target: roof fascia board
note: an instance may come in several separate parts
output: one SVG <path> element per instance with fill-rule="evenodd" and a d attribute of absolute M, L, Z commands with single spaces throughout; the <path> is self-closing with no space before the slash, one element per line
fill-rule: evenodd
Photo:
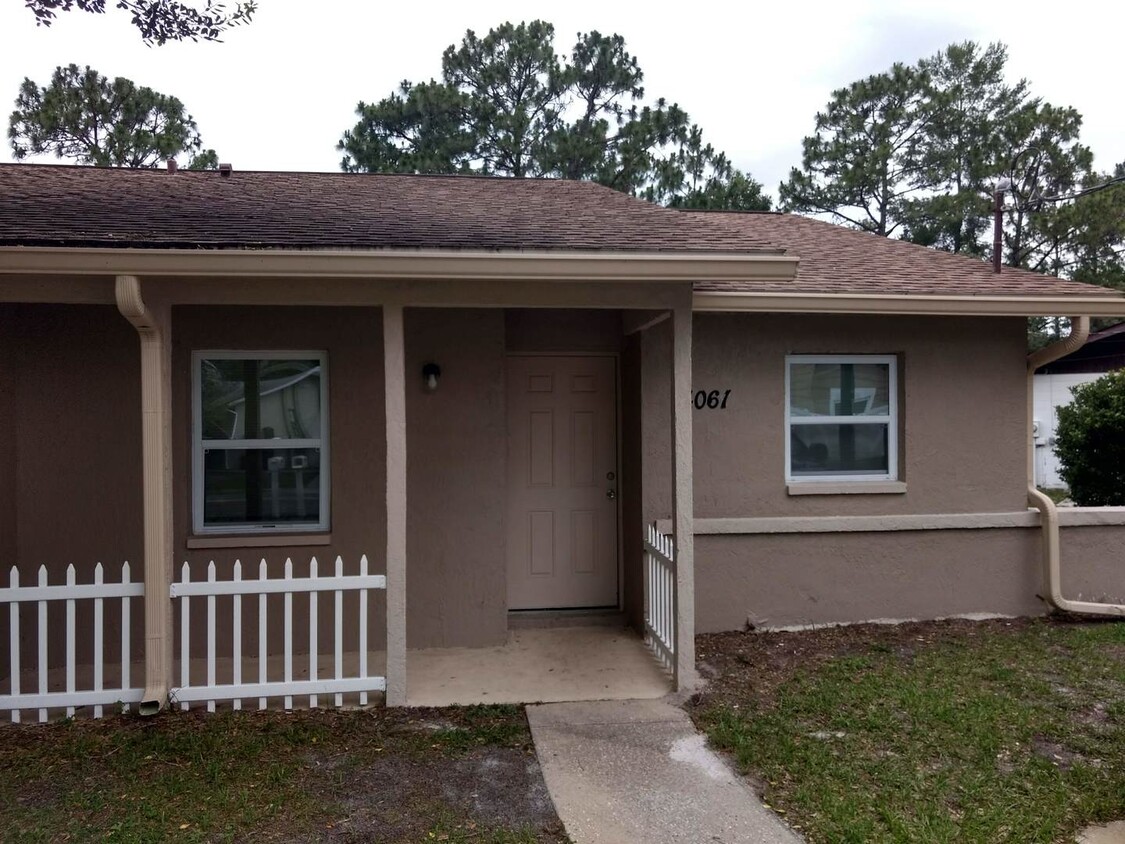
<path fill-rule="evenodd" d="M 786 312 L 852 314 L 1020 316 L 1052 316 L 1062 314 L 1079 314 L 1089 316 L 1125 316 L 1125 297 L 1108 295 L 1096 296 L 996 295 L 831 294 L 798 294 L 695 292 L 693 299 L 693 310 L 708 312 Z"/>
<path fill-rule="evenodd" d="M 798 258 L 780 254 L 696 253 L 503 252 L 416 250 L 208 250 L 75 248 L 63 247 L 0 247 L 0 273 L 165 276 L 353 277 L 408 279 L 524 279 L 574 281 L 606 280 L 625 281 L 765 280 L 792 281 L 796 275 Z"/>

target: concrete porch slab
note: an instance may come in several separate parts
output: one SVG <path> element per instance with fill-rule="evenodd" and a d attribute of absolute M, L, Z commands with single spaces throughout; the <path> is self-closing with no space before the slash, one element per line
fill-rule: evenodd
<path fill-rule="evenodd" d="M 410 649 L 407 654 L 408 706 L 426 706 L 659 698 L 669 693 L 672 683 L 638 635 L 621 627 L 593 626 L 511 630 L 505 645 L 489 648 Z M 233 682 L 233 661 L 230 656 L 215 657 L 215 679 L 220 685 Z M 292 678 L 299 681 L 308 679 L 312 673 L 308 654 L 293 654 Z M 205 685 L 208 662 L 201 658 L 190 659 L 191 684 Z M 66 689 L 66 668 L 49 668 L 47 690 L 57 692 Z M 346 650 L 342 655 L 342 675 L 348 677 L 358 676 L 359 653 Z M 76 667 L 76 689 L 93 688 L 93 666 L 84 663 Z M 258 676 L 258 658 L 246 655 L 240 660 L 244 682 L 255 682 Z M 284 659 L 276 653 L 267 658 L 267 677 L 272 681 L 284 677 Z M 368 652 L 368 675 L 385 674 L 385 651 Z M 38 676 L 33 665 L 21 673 L 21 690 L 38 690 Z M 320 653 L 317 675 L 322 678 L 334 676 L 333 655 Z M 106 664 L 105 688 L 120 685 L 120 667 Z M 144 662 L 132 662 L 130 686 L 143 686 Z M 295 708 L 307 708 L 311 701 L 307 695 L 294 697 Z M 359 696 L 347 693 L 343 699 L 344 706 L 358 706 Z M 333 695 L 319 695 L 317 705 L 331 706 Z M 245 698 L 243 708 L 257 709 L 258 698 Z M 268 699 L 270 709 L 281 708 L 282 697 Z M 1 677 L 0 692 L 8 692 L 10 679 Z M 381 692 L 370 693 L 371 704 L 382 700 Z M 181 679 L 179 659 L 175 660 L 176 685 Z M 224 700 L 218 707 L 226 709 L 232 705 Z M 25 711 L 25 717 L 34 718 L 34 712 Z"/>
<path fill-rule="evenodd" d="M 489 703 L 513 703 L 660 698 L 670 692 L 671 682 L 642 640 L 628 629 L 599 627 L 571 627 L 551 629 L 522 629 L 510 631 L 506 645 L 490 648 L 456 648 L 409 650 L 407 656 L 408 704 L 414 706 L 438 706 Z"/>

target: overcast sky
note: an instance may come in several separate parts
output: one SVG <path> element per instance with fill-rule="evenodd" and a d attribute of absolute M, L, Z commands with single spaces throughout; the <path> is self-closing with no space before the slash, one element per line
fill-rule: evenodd
<path fill-rule="evenodd" d="M 1009 75 L 1029 78 L 1034 93 L 1056 104 L 1075 106 L 1085 118 L 1083 137 L 1101 170 L 1125 160 L 1125 113 L 1120 84 L 1125 5 L 1115 0 L 1040 3 L 1003 0 L 797 2 L 678 3 L 569 0 L 565 2 L 381 2 L 377 0 L 261 0 L 253 24 L 230 32 L 223 43 L 144 47 L 124 12 L 62 14 L 51 29 L 38 27 L 20 0 L 0 2 L 0 102 L 11 104 L 25 75 L 44 85 L 56 64 L 88 64 L 110 77 L 119 75 L 182 99 L 197 121 L 205 143 L 238 170 L 338 170 L 336 144 L 343 130 L 353 125 L 356 102 L 382 99 L 401 79 L 422 80 L 439 75 L 441 51 L 471 28 L 482 33 L 498 23 L 539 17 L 555 24 L 560 53 L 569 49 L 578 30 L 622 33 L 644 72 L 646 95 L 678 102 L 704 130 L 705 136 L 773 192 L 800 156 L 800 142 L 833 89 L 901 61 L 912 62 L 957 40 L 1002 41 L 1010 47 Z M 11 160 L 10 146 L 4 142 L 0 160 Z"/>

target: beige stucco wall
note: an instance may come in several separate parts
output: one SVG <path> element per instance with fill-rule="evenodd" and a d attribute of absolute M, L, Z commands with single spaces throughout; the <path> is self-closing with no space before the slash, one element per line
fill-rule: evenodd
<path fill-rule="evenodd" d="M 286 558 L 292 558 L 295 576 L 306 576 L 312 556 L 317 558 L 321 572 L 331 571 L 337 556 L 343 557 L 346 573 L 357 573 L 360 554 L 367 556 L 372 574 L 385 571 L 385 449 L 381 311 L 377 308 L 322 308 L 174 306 L 172 351 L 172 415 L 175 575 L 185 560 L 192 565 L 193 578 L 204 578 L 208 561 L 215 560 L 219 579 L 229 578 L 235 559 L 241 560 L 245 577 L 256 577 L 259 561 L 266 559 L 271 577 L 281 576 Z M 265 548 L 247 547 L 237 539 L 227 540 L 225 547 L 201 549 L 187 547 L 191 529 L 191 352 L 203 349 L 252 350 L 327 350 L 328 358 L 331 483 L 331 542 L 327 545 L 292 544 Z M 382 594 L 376 594 L 371 605 L 369 642 L 372 648 L 381 648 L 385 638 L 385 612 Z M 205 602 L 196 600 L 192 608 L 192 654 L 204 654 Z M 244 651 L 257 653 L 257 609 L 254 601 L 244 601 Z M 270 596 L 270 652 L 280 652 L 282 640 L 280 596 Z M 294 601 L 294 621 L 299 651 L 307 650 L 307 599 Z M 318 617 L 319 640 L 327 648 L 333 629 L 330 601 L 321 599 Z M 229 602 L 221 599 L 217 613 L 218 642 L 229 641 L 231 618 Z M 349 641 L 354 640 L 354 623 L 345 630 Z M 176 651 L 180 653 L 178 616 Z"/>
<path fill-rule="evenodd" d="M 695 388 L 732 390 L 726 411 L 694 411 L 696 516 L 702 518 L 1020 511 L 1024 508 L 1024 368 L 1022 320 L 705 314 L 695 316 Z M 377 307 L 184 307 L 173 310 L 173 418 L 176 555 L 199 571 L 213 558 L 225 577 L 235 557 L 252 567 L 264 556 L 275 574 L 289 556 L 301 575 L 314 553 L 326 568 L 341 554 L 350 572 L 365 552 L 375 573 L 383 570 L 385 507 L 381 314 Z M 634 621 L 639 611 L 638 540 L 642 523 L 670 514 L 669 390 L 670 322 L 665 322 L 623 341 L 618 311 L 406 309 L 408 454 L 408 639 L 410 647 L 491 645 L 502 642 L 507 628 L 503 511 L 506 446 L 504 363 L 507 352 L 582 352 L 621 354 L 625 605 Z M 0 457 L 0 564 L 46 562 L 57 577 L 64 565 L 141 559 L 139 370 L 136 333 L 112 306 L 1 306 L 0 315 L 0 425 L 10 431 Z M 695 547 L 699 630 L 735 629 L 747 623 L 783 625 L 988 612 L 1019 614 L 1039 612 L 1038 533 L 1027 528 L 850 534 L 699 536 Z M 332 529 L 330 545 L 190 549 L 190 352 L 199 349 L 327 349 L 329 358 L 332 465 Z M 831 352 L 900 354 L 902 362 L 904 495 L 789 496 L 784 482 L 784 355 Z M 1125 528 L 1090 527 L 1063 529 L 1064 586 L 1068 596 L 1099 599 L 1124 593 L 1119 536 Z M 432 395 L 422 389 L 421 366 L 432 359 L 443 367 L 441 385 Z M 382 601 L 373 606 L 371 646 L 382 645 Z M 321 643 L 328 643 L 332 620 L 327 601 L 321 603 Z M 229 608 L 220 600 L 220 643 L 228 630 Z M 280 641 L 280 613 L 271 605 L 271 637 Z M 296 630 L 303 631 L 307 603 L 296 601 Z M 195 601 L 196 631 L 201 631 L 205 601 Z M 256 631 L 249 629 L 243 647 L 253 653 Z M 246 605 L 243 616 L 255 627 L 254 608 Z"/>
<path fill-rule="evenodd" d="M 696 517 L 834 515 L 951 512 L 989 512 L 1022 509 L 1025 496 L 1025 324 L 1019 319 L 773 315 L 752 316 L 710 314 L 697 316 L 694 367 L 695 390 L 732 389 L 726 410 L 694 411 Z M 785 483 L 784 359 L 787 354 L 832 354 L 898 354 L 902 404 L 901 479 L 908 484 L 903 495 L 788 496 Z"/>
<path fill-rule="evenodd" d="M 1125 525 L 1119 526 L 1098 526 L 1064 527 L 1060 530 L 1060 561 L 1063 595 L 1067 598 L 1125 605 Z"/>
<path fill-rule="evenodd" d="M 694 321 L 693 387 L 697 390 L 731 390 L 726 410 L 693 410 L 695 514 L 697 518 L 803 517 L 1024 511 L 1025 506 L 1025 327 L 1022 319 L 803 315 L 697 314 Z M 930 617 L 975 612 L 1022 614 L 1040 612 L 1037 532 L 1025 529 L 793 535 L 701 535 L 696 538 L 695 563 L 698 630 L 739 629 L 746 624 L 791 625 L 884 618 Z M 902 406 L 901 477 L 908 489 L 904 494 L 789 496 L 785 480 L 784 363 L 786 354 L 898 354 Z M 667 322 L 644 332 L 642 344 L 644 521 L 668 518 L 670 509 L 667 360 L 671 343 Z M 1092 590 L 1111 573 L 1081 560 L 1066 573 Z M 1104 538 L 1090 539 L 1087 556 L 1108 553 Z"/>
<path fill-rule="evenodd" d="M 16 333 L 19 329 L 16 306 L 0 306 L 0 430 L 8 432 L 0 444 L 0 575 L 16 562 L 18 518 L 17 520 L 18 495 L 15 481 L 18 447 L 17 381 L 16 377 L 15 356 L 17 347 Z"/>
<path fill-rule="evenodd" d="M 410 648 L 445 646 L 483 646 L 503 643 L 507 631 L 503 522 L 506 454 L 506 423 L 504 399 L 504 312 L 484 309 L 451 310 L 407 309 L 405 316 L 408 449 L 407 643 Z M 437 390 L 430 394 L 423 388 L 422 366 L 431 360 L 441 366 L 442 374 Z"/>
<path fill-rule="evenodd" d="M 0 571 L 6 586 L 11 565 L 19 564 L 22 584 L 33 584 L 39 565 L 47 566 L 50 584 L 64 583 L 66 566 L 74 563 L 78 582 L 92 582 L 94 564 L 103 562 L 106 580 L 118 580 L 122 561 L 131 561 L 132 580 L 143 580 L 142 544 L 139 347 L 136 332 L 112 306 L 0 305 L 0 429 L 6 433 L 0 444 Z M 34 611 L 21 612 L 22 661 L 28 666 L 36 647 Z M 107 648 L 114 653 L 120 640 L 119 611 L 116 605 L 105 610 Z M 92 607 L 85 601 L 76 614 L 77 630 L 92 630 Z M 5 674 L 8 656 L 8 624 L 0 632 L 0 674 Z M 49 605 L 49 624 L 64 625 L 64 606 Z M 78 636 L 78 659 L 89 660 L 91 636 Z M 135 655 L 143 654 L 143 635 L 136 624 L 131 646 Z M 51 665 L 61 665 L 65 655 L 61 648 L 48 653 Z M 134 618 L 140 618 L 140 603 L 135 601 Z"/>
<path fill-rule="evenodd" d="M 970 512 L 999 512 L 1022 509 L 1025 504 L 1025 326 L 1020 319 L 768 314 L 697 314 L 694 321 L 693 389 L 731 391 L 726 410 L 694 410 L 695 514 L 696 518 Z M 900 430 L 901 479 L 907 483 L 906 494 L 799 496 L 787 495 L 784 464 L 785 418 L 784 360 L 787 354 L 898 354 L 902 415 Z M 670 511 L 667 429 L 668 406 L 667 379 L 663 374 L 669 352 L 670 330 L 666 322 L 644 333 L 645 519 L 666 518 Z"/>
<path fill-rule="evenodd" d="M 643 492 L 645 481 L 643 470 L 643 403 L 642 337 L 639 333 L 627 336 L 621 358 L 621 466 L 622 570 L 622 604 L 628 624 L 635 630 L 643 631 L 644 617 L 643 562 Z"/>
<path fill-rule="evenodd" d="M 616 353 L 621 349 L 623 343 L 621 312 L 616 310 L 530 309 L 507 309 L 505 313 L 505 342 L 507 352 Z"/>
<path fill-rule="evenodd" d="M 187 560 L 195 578 L 204 578 L 208 561 L 215 561 L 220 579 L 229 577 L 235 560 L 242 560 L 244 577 L 256 577 L 258 562 L 266 558 L 271 576 L 279 576 L 288 557 L 299 577 L 316 555 L 323 573 L 342 555 L 347 573 L 357 571 L 359 554 L 367 554 L 373 572 L 384 571 L 385 461 L 381 311 L 376 307 L 276 307 L 177 305 L 173 307 L 172 380 L 175 577 Z M 606 311 L 407 308 L 406 317 L 408 452 L 408 639 L 410 647 L 494 645 L 503 641 L 507 632 L 503 513 L 506 451 L 504 372 L 506 352 L 618 353 L 622 342 L 620 312 Z M 0 455 L 0 562 L 46 562 L 56 578 L 68 561 L 91 566 L 94 561 L 134 560 L 134 578 L 141 577 L 139 358 L 137 333 L 112 306 L 4 306 L 0 306 L 0 422 L 12 433 Z M 250 547 L 238 537 L 221 541 L 218 547 L 191 548 L 191 352 L 199 349 L 322 350 L 328 351 L 331 461 L 331 542 Z M 192 654 L 204 656 L 206 601 L 192 602 Z M 269 598 L 269 652 L 281 651 L 281 598 Z M 257 652 L 257 605 L 243 601 L 245 653 Z M 382 647 L 385 615 L 381 595 L 372 602 L 370 646 Z M 306 649 L 308 600 L 293 601 L 298 654 Z M 229 647 L 231 600 L 217 601 L 219 652 Z M 444 368 L 437 393 L 423 391 L 420 367 L 431 359 Z M 328 647 L 333 627 L 331 600 L 318 603 L 321 648 Z M 351 622 L 344 629 L 350 643 L 356 632 Z M 135 655 L 142 641 L 138 623 Z M 345 611 L 355 619 L 350 599 Z"/>
<path fill-rule="evenodd" d="M 1042 599 L 1041 533 L 1038 528 L 902 531 L 859 533 L 762 535 L 709 535 L 696 537 L 697 571 L 697 630 L 702 633 L 744 628 L 748 624 L 764 628 L 895 619 L 922 619 L 966 614 L 1035 615 L 1049 610 Z M 1068 598 L 1120 603 L 1125 601 L 1125 526 L 1062 528 L 1060 541 L 1063 591 Z"/>
<path fill-rule="evenodd" d="M 616 353 L 621 343 L 620 315 L 617 311 L 458 309 L 406 309 L 408 457 L 408 647 L 488 646 L 503 643 L 507 632 L 506 537 L 504 521 L 507 449 L 505 389 L 505 356 L 509 353 Z M 439 388 L 431 394 L 424 390 L 420 370 L 430 360 L 442 366 Z"/>
<path fill-rule="evenodd" d="M 701 633 L 745 628 L 748 622 L 757 627 L 777 627 L 884 619 L 930 618 L 971 613 L 1026 615 L 1041 611 L 1035 533 L 1027 529 L 955 530 L 870 533 L 704 536 L 696 537 L 697 629 Z"/>

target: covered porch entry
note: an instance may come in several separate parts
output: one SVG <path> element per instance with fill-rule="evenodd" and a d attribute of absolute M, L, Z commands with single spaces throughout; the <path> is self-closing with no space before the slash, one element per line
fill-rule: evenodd
<path fill-rule="evenodd" d="M 676 660 L 662 667 L 643 643 L 645 588 L 638 457 L 642 444 L 642 367 L 628 338 L 656 323 L 675 337 L 674 354 L 644 374 L 663 381 L 665 402 L 675 396 L 672 428 L 663 431 L 678 457 L 668 495 L 682 518 L 690 518 L 690 297 L 690 283 L 435 279 L 426 283 L 352 278 L 298 279 L 213 277 L 196 275 L 76 275 L 51 288 L 34 280 L 4 286 L 5 300 L 84 308 L 112 304 L 140 336 L 139 371 L 112 389 L 122 413 L 139 405 L 140 453 L 117 461 L 125 480 L 135 465 L 144 530 L 121 546 L 66 552 L 78 568 L 74 592 L 51 571 L 49 582 L 36 585 L 36 558 L 12 543 L 17 585 L 41 590 L 0 600 L 24 608 L 4 653 L 23 652 L 2 675 L 25 709 L 110 698 L 115 682 L 132 686 L 116 699 L 157 707 L 168 701 L 252 700 L 267 692 L 297 705 L 318 689 L 320 705 L 353 695 L 353 685 L 332 685 L 334 658 L 347 670 L 362 654 L 388 705 L 654 696 L 682 680 L 691 666 L 691 602 L 668 603 L 677 622 Z M 327 350 L 332 515 L 328 530 L 278 537 L 200 535 L 192 525 L 191 362 L 199 350 L 232 349 L 246 354 L 263 349 Z M 593 393 L 581 367 L 593 362 L 612 378 L 600 401 L 613 412 L 602 421 L 587 405 L 564 406 L 551 424 L 565 432 L 570 454 L 552 451 L 550 471 L 573 480 L 563 497 L 584 486 L 594 497 L 518 510 L 543 484 L 544 456 L 532 447 L 547 410 L 525 406 L 526 461 L 514 469 L 511 379 L 521 360 L 579 366 L 557 372 L 580 397 Z M 511 576 L 523 562 L 538 577 L 551 557 L 579 562 L 570 574 L 600 573 L 598 587 L 562 593 L 540 583 L 517 599 Z M 335 621 L 332 561 L 340 555 L 355 589 L 373 589 L 363 651 L 349 621 Z M 297 564 L 293 584 L 269 586 L 270 628 L 258 637 L 254 579 L 259 559 L 267 560 L 271 582 L 289 557 Z M 280 335 L 300 338 L 286 347 L 256 339 L 257 326 L 225 341 L 215 329 L 235 311 L 243 322 L 259 320 Z M 130 589 L 92 588 L 94 560 L 103 559 L 112 581 L 126 555 L 133 565 Z M 40 601 L 78 604 L 76 633 L 52 608 L 41 649 L 35 609 Z M 346 346 L 369 354 L 341 358 L 330 312 L 349 330 L 370 326 L 368 338 L 349 336 Z M 105 604 L 105 653 L 92 653 L 82 634 L 89 618 L 102 619 Z M 676 595 L 690 585 L 690 545 L 677 553 Z M 283 327 L 304 315 L 328 330 L 323 339 Z M 597 456 L 597 470 L 579 476 L 575 454 Z M 135 604 L 128 622 L 101 594 Z M 120 640 L 119 658 L 136 660 L 129 672 L 109 665 Z M 244 563 L 243 586 L 231 586 L 235 559 Z M 192 588 L 177 586 L 190 559 Z M 514 496 L 513 472 L 530 483 Z M 430 384 L 428 363 L 441 367 L 436 385 Z M 25 501 L 19 517 L 34 516 L 34 503 Z M 344 614 L 356 604 L 345 590 Z M 356 395 L 381 398 L 365 406 Z M 371 568 L 355 568 L 363 555 Z"/>
<path fill-rule="evenodd" d="M 665 636 L 672 634 L 674 588 L 646 592 L 642 463 L 645 435 L 670 440 L 673 430 L 644 431 L 644 382 L 658 382 L 665 403 L 671 402 L 672 359 L 641 361 L 640 332 L 654 327 L 672 337 L 671 310 L 508 306 L 503 308 L 406 306 L 403 317 L 407 479 L 407 701 L 412 704 L 592 699 L 661 696 L 677 681 L 675 661 L 657 658 L 645 637 L 646 603 L 667 602 Z M 671 495 L 671 467 L 647 481 L 666 484 L 665 501 Z M 425 375 L 440 372 L 436 385 Z"/>

